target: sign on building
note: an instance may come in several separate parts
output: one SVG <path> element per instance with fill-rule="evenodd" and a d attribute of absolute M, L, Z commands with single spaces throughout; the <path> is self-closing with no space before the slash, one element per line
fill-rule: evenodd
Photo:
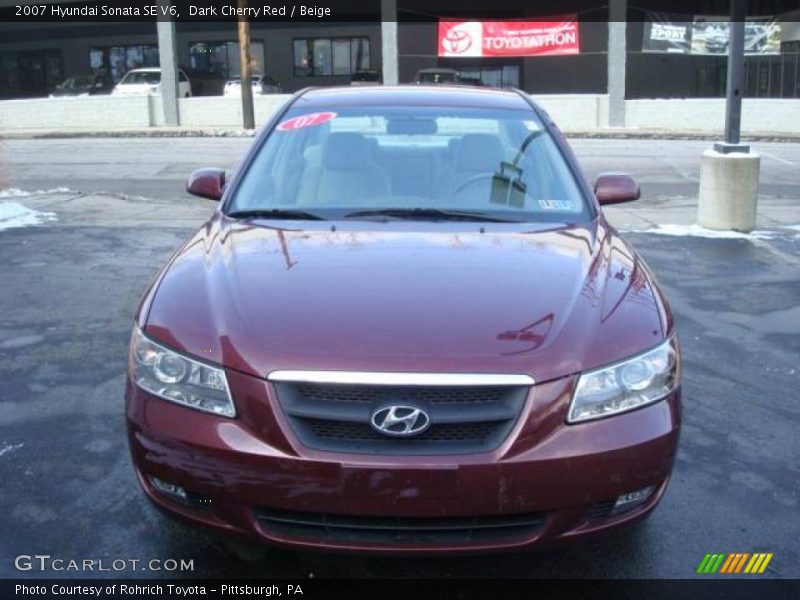
<path fill-rule="evenodd" d="M 576 14 L 557 17 L 552 17 L 547 21 L 450 21 L 440 20 L 438 28 L 438 56 L 443 57 L 508 57 L 579 54 L 579 32 Z"/>
<path fill-rule="evenodd" d="M 692 21 L 687 21 L 685 16 L 648 12 L 644 28 L 643 45 L 642 52 L 662 52 L 701 55 L 727 55 L 729 40 L 729 22 L 725 17 L 713 16 L 695 16 Z M 748 19 L 745 25 L 745 54 L 756 55 L 778 54 L 780 50 L 781 36 L 780 24 L 771 18 Z"/>

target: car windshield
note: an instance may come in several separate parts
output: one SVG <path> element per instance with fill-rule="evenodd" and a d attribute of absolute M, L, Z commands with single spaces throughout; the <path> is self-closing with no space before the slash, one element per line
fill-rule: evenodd
<path fill-rule="evenodd" d="M 533 111 L 415 106 L 381 107 L 352 107 L 312 112 L 294 109 L 285 114 L 259 150 L 225 210 L 229 214 L 259 211 L 302 211 L 318 218 L 377 218 L 382 210 L 384 218 L 414 218 L 436 220 L 458 217 L 457 212 L 486 216 L 486 220 L 501 220 L 535 222 L 581 222 L 594 215 L 562 153 Z"/>
<path fill-rule="evenodd" d="M 159 84 L 161 76 L 160 72 L 143 72 L 129 72 L 120 83 L 124 85 L 131 84 L 147 84 L 152 85 Z"/>
<path fill-rule="evenodd" d="M 456 72 L 419 72 L 417 79 L 419 83 L 455 83 L 457 78 Z"/>
<path fill-rule="evenodd" d="M 58 86 L 56 86 L 60 89 L 75 89 L 88 87 L 92 85 L 93 79 L 92 77 L 75 77 L 67 79 Z"/>

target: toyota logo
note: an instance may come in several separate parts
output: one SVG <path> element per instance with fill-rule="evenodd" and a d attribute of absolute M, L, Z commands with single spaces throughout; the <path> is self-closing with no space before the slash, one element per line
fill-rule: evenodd
<path fill-rule="evenodd" d="M 411 406 L 394 405 L 376 409 L 371 416 L 370 423 L 375 430 L 383 434 L 391 436 L 412 436 L 420 433 L 427 429 L 430 424 L 430 418 L 426 412 L 418 408 Z"/>
<path fill-rule="evenodd" d="M 447 32 L 446 36 L 443 39 L 443 44 L 447 53 L 452 54 L 460 54 L 467 51 L 472 46 L 472 37 L 465 31 L 454 28 Z"/>

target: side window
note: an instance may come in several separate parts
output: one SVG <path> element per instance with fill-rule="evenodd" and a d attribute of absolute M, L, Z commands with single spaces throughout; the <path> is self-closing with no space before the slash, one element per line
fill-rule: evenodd
<path fill-rule="evenodd" d="M 183 71 L 179 71 L 179 82 L 187 82 L 188 80 L 186 76 Z"/>

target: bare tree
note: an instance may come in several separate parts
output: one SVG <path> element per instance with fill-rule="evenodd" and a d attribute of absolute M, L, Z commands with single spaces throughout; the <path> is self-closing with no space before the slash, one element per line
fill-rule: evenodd
<path fill-rule="evenodd" d="M 238 0 L 239 13 L 238 22 L 238 34 L 240 61 L 241 93 L 242 105 L 243 123 L 244 129 L 255 129 L 255 123 L 252 86 L 251 54 L 250 47 L 250 28 L 246 13 L 247 0 Z"/>

